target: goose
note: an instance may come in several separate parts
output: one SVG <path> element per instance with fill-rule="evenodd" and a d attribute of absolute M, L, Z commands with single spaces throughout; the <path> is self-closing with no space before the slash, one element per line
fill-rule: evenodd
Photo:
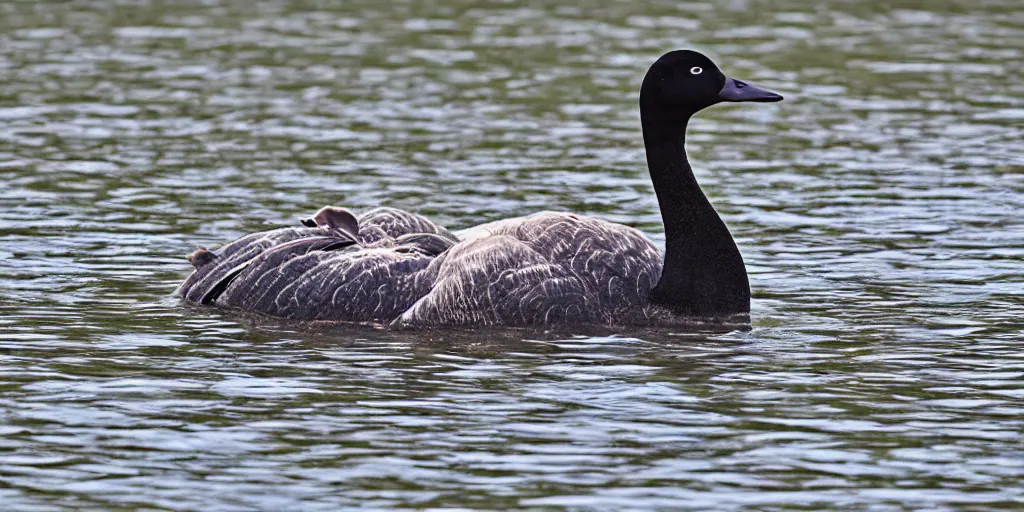
<path fill-rule="evenodd" d="M 418 214 L 390 207 L 378 207 L 357 215 L 344 208 L 327 206 L 297 225 L 246 235 L 212 252 L 202 247 L 188 257 L 194 269 L 176 291 L 186 301 L 297 320 L 378 323 L 394 327 L 445 326 L 519 326 L 672 324 L 749 321 L 750 290 L 743 260 L 730 232 L 698 184 L 684 149 L 689 118 L 703 109 L 722 102 L 781 102 L 782 96 L 726 76 L 708 57 L 691 50 L 674 50 L 660 57 L 647 71 L 639 92 L 641 123 L 648 167 L 665 228 L 665 255 L 642 233 L 632 227 L 570 213 L 548 212 L 496 221 L 453 232 Z"/>

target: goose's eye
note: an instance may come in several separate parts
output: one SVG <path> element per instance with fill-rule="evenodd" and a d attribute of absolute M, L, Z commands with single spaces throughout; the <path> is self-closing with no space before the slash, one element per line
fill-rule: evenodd
<path fill-rule="evenodd" d="M 703 70 L 700 66 L 695 66 L 690 69 L 691 74 L 696 75 L 697 75 L 701 74 Z"/>

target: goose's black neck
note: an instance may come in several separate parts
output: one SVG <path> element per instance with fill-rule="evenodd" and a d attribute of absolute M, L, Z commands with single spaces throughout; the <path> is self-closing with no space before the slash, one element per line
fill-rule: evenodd
<path fill-rule="evenodd" d="M 742 257 L 728 229 L 698 185 L 685 152 L 685 134 L 690 115 L 641 107 L 643 133 L 649 170 L 660 206 L 666 235 L 666 254 L 661 278 L 652 293 L 652 303 L 663 305 L 681 315 L 705 317 L 720 317 L 750 312 L 750 289 Z"/>

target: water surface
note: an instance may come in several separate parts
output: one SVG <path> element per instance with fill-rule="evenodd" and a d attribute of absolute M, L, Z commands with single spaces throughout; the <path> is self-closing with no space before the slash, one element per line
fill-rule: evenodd
<path fill-rule="evenodd" d="M 576 510 L 1009 510 L 1024 507 L 1024 156 L 1024 12 L 1016 0 L 856 2 L 581 2 L 572 8 L 541 2 L 213 2 L 0 2 L 0 502 L 4 510 L 337 510 L 345 507 Z M 732 230 L 745 257 L 754 294 L 752 331 L 709 336 L 638 332 L 588 338 L 511 331 L 396 333 L 366 328 L 315 330 L 182 305 L 170 293 L 189 270 L 183 256 L 198 246 L 214 247 L 246 232 L 286 225 L 328 203 L 360 210 L 383 204 L 419 211 L 454 228 L 545 209 L 576 211 L 635 226 L 663 244 L 658 208 L 645 168 L 635 97 L 643 72 L 662 52 L 685 46 L 711 54 L 727 73 L 785 94 L 783 104 L 716 106 L 690 125 L 689 148 L 700 182 Z"/>

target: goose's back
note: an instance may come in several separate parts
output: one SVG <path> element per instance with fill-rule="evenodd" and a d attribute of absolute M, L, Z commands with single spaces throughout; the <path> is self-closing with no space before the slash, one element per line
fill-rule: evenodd
<path fill-rule="evenodd" d="M 399 318 L 398 325 L 534 325 L 588 323 L 612 324 L 620 322 L 623 316 L 647 305 L 650 292 L 660 277 L 661 257 L 654 245 L 639 231 L 622 225 L 566 213 L 543 212 L 530 216 L 493 222 L 455 233 L 462 241 L 430 265 L 436 269 L 436 281 L 430 291 Z"/>

